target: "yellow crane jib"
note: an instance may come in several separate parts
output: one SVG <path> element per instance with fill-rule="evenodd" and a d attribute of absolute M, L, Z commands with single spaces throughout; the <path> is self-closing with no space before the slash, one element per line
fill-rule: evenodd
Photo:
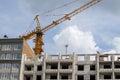
<path fill-rule="evenodd" d="M 102 0 L 93 0 L 89 2 L 78 8 L 67 14 L 61 18 L 52 22 L 52 23 L 42 28 L 41 28 L 38 16 L 40 15 L 36 15 L 34 19 L 36 21 L 37 25 L 35 30 L 31 32 L 26 35 L 21 36 L 21 38 L 25 39 L 26 40 L 30 39 L 30 38 L 35 36 L 34 43 L 35 41 L 35 47 L 33 48 L 34 52 L 36 55 L 40 55 L 43 51 L 42 47 L 44 44 L 42 37 L 44 32 L 50 29 L 63 22 L 67 20 L 68 20 L 72 19 L 70 18 L 77 14 L 83 11 L 92 6 L 101 1 Z"/>

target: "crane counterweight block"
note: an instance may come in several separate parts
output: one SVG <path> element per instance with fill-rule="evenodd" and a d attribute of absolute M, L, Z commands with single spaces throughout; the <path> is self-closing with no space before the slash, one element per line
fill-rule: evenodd
<path fill-rule="evenodd" d="M 30 38 L 36 34 L 36 33 L 37 32 L 33 31 L 28 34 L 24 36 L 25 35 L 21 36 L 19 37 L 22 38 L 26 40 L 30 39 Z"/>

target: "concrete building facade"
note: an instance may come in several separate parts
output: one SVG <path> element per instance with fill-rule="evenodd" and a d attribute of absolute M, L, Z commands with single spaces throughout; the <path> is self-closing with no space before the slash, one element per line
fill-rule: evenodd
<path fill-rule="evenodd" d="M 64 55 L 60 54 L 56 55 L 50 55 L 46 54 L 41 57 L 41 59 L 33 58 L 28 57 L 24 56 L 24 63 L 23 80 L 120 80 L 120 54 L 106 54 L 102 55 L 98 54 L 78 54 L 72 53 L 74 54 Z"/>
<path fill-rule="evenodd" d="M 33 54 L 32 54 L 30 49 L 26 42 L 22 39 L 16 38 L 17 39 L 13 39 L 3 38 L 5 39 L 0 39 L 0 80 L 22 80 L 20 79 L 21 77 L 21 72 L 22 74 L 21 69 L 22 55 L 25 54 L 28 56 L 33 56 Z"/>

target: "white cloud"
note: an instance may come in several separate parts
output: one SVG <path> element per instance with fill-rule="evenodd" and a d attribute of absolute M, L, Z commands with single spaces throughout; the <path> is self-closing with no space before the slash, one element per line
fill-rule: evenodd
<path fill-rule="evenodd" d="M 106 52 L 103 53 L 110 53 L 108 54 L 113 53 L 120 53 L 120 37 L 116 37 L 112 39 L 114 40 L 110 43 L 113 45 L 113 48 L 110 50 Z"/>
<path fill-rule="evenodd" d="M 115 37 L 113 41 L 113 45 L 114 45 L 117 52 L 120 52 L 120 37 Z"/>
<path fill-rule="evenodd" d="M 111 49 L 110 51 L 104 52 L 102 53 L 105 54 L 112 54 L 117 53 L 115 49 Z"/>
<path fill-rule="evenodd" d="M 84 32 L 79 30 L 77 26 L 70 26 L 64 29 L 64 30 L 59 33 L 55 35 L 53 39 L 54 39 L 55 43 L 59 49 L 64 50 L 62 49 L 65 44 L 66 44 L 70 45 L 68 47 L 69 49 L 67 50 L 71 52 L 84 53 L 95 53 L 98 49 L 99 51 L 99 47 L 97 46 L 96 45 L 96 44 L 94 40 L 94 38 L 91 32 Z"/>

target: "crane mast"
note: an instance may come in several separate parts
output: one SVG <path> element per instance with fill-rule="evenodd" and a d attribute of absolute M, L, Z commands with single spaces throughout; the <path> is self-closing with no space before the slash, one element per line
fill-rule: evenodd
<path fill-rule="evenodd" d="M 29 39 L 34 36 L 36 36 L 34 40 L 35 44 L 35 47 L 33 48 L 35 55 L 40 55 L 43 51 L 42 47 L 44 44 L 42 37 L 44 32 L 50 29 L 63 22 L 67 20 L 70 20 L 71 18 L 72 17 L 79 13 L 92 6 L 101 1 L 102 0 L 93 0 L 89 2 L 82 6 L 67 14 L 61 18 L 52 22 L 52 23 L 48 25 L 43 28 L 41 28 L 40 23 L 38 17 L 40 15 L 36 15 L 34 20 L 36 20 L 37 25 L 36 29 L 32 31 L 26 35 L 21 36 L 21 38 L 25 39 L 25 40 Z"/>
<path fill-rule="evenodd" d="M 36 36 L 34 40 L 35 44 L 35 47 L 33 49 L 35 54 L 38 55 L 38 54 L 43 52 L 42 46 L 44 45 L 42 37 L 43 35 L 43 33 L 41 29 L 40 23 L 38 17 L 40 15 L 36 15 L 35 19 L 33 20 L 36 20 L 37 25 L 36 29 L 35 33 L 36 31 Z"/>

